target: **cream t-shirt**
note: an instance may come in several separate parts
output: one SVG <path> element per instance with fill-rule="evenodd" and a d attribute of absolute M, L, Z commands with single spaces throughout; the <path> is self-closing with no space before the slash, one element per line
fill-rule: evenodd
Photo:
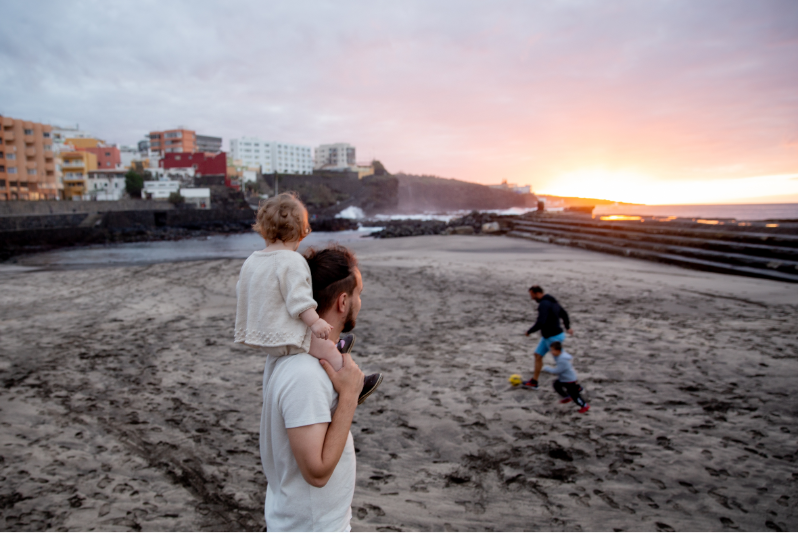
<path fill-rule="evenodd" d="M 330 423 L 339 398 L 326 373 L 317 359 L 305 353 L 282 357 L 267 355 L 263 380 L 263 405 L 260 428 L 260 451 L 263 469 L 268 482 L 265 503 L 265 518 L 268 531 L 349 531 L 355 483 L 356 463 L 353 439 L 350 431 L 341 457 L 328 483 L 319 489 L 304 481 L 291 449 L 286 429 L 321 423 Z"/>

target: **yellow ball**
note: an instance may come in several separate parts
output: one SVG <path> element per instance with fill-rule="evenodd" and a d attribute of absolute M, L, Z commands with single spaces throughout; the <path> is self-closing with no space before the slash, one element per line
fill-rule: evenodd
<path fill-rule="evenodd" d="M 522 378 L 519 374 L 514 374 L 510 376 L 508 380 L 512 386 L 517 386 L 521 384 L 522 382 Z"/>

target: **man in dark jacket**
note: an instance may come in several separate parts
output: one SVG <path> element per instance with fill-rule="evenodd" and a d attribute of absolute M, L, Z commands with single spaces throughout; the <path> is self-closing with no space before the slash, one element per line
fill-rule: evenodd
<path fill-rule="evenodd" d="M 538 389 L 538 380 L 543 364 L 543 357 L 548 353 L 550 344 L 554 342 L 564 343 L 566 334 L 560 326 L 561 320 L 569 336 L 574 333 L 570 327 L 570 320 L 567 313 L 554 297 L 546 294 L 540 286 L 535 285 L 529 288 L 530 297 L 538 303 L 538 316 L 536 322 L 524 335 L 528 336 L 540 329 L 542 337 L 535 351 L 535 365 L 533 378 L 523 383 L 522 387 L 534 390 Z"/>

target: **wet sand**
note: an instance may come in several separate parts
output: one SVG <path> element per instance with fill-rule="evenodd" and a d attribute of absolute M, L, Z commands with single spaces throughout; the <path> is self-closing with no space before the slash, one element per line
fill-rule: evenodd
<path fill-rule="evenodd" d="M 568 248 L 501 237 L 436 236 L 357 242 L 365 286 L 354 356 L 365 372 L 382 371 L 387 376 L 379 391 L 358 409 L 352 430 L 358 452 L 358 481 L 353 506 L 353 530 L 798 530 L 797 401 L 793 393 L 798 372 L 798 287 L 782 283 L 698 272 Z M 261 530 L 265 482 L 257 455 L 262 361 L 257 352 L 231 344 L 237 274 L 242 260 L 219 260 L 118 268 L 34 272 L 0 267 L 0 502 L 2 530 Z M 592 408 L 580 416 L 573 405 L 560 405 L 546 375 L 538 392 L 510 387 L 506 377 L 517 372 L 529 376 L 536 339 L 523 337 L 535 314 L 525 289 L 536 281 L 568 308 L 576 334 L 566 342 Z"/>

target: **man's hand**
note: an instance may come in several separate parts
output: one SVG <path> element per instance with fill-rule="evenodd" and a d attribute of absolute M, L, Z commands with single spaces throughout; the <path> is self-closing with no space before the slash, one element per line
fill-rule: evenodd
<path fill-rule="evenodd" d="M 349 399 L 354 398 L 355 404 L 363 387 L 364 379 L 364 375 L 349 353 L 342 354 L 343 360 L 343 366 L 337 373 L 332 366 L 326 360 L 320 360 L 320 363 L 329 376 L 334 388 L 339 395 L 339 404 L 343 402 L 344 398 Z"/>
<path fill-rule="evenodd" d="M 327 340 L 331 331 L 332 331 L 332 326 L 322 318 L 320 318 L 311 325 L 311 330 L 314 336 L 321 339 Z"/>
<path fill-rule="evenodd" d="M 569 329 L 565 332 L 570 336 L 573 336 L 573 329 Z"/>

